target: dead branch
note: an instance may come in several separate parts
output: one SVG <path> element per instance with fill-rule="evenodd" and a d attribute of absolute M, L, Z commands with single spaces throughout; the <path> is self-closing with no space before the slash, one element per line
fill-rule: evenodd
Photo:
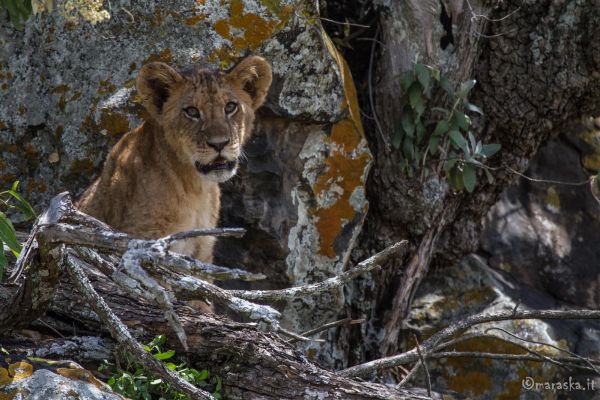
<path fill-rule="evenodd" d="M 189 395 L 192 399 L 209 400 L 214 400 L 214 397 L 207 392 L 192 385 L 181 378 L 146 351 L 143 348 L 130 334 L 128 329 L 110 309 L 103 299 L 97 293 L 83 271 L 79 266 L 80 260 L 68 253 L 63 245 L 61 248 L 61 253 L 62 265 L 66 270 L 72 281 L 79 291 L 89 302 L 90 306 L 99 317 L 103 324 L 110 332 L 113 338 L 129 352 L 138 361 L 148 370 L 153 372 L 165 378 L 165 381 L 172 385 L 178 390 Z"/>
<path fill-rule="evenodd" d="M 229 293 L 237 297 L 249 300 L 272 301 L 286 300 L 313 295 L 333 289 L 341 286 L 361 275 L 380 267 L 383 262 L 393 256 L 401 256 L 406 250 L 408 246 L 408 242 L 404 240 L 391 246 L 361 262 L 355 267 L 339 275 L 318 283 L 304 285 L 286 289 L 274 290 L 255 290 L 251 291 L 241 290 L 230 290 Z"/>
<path fill-rule="evenodd" d="M 600 319 L 600 310 L 578 310 L 545 310 L 507 311 L 495 313 L 482 313 L 468 317 L 453 323 L 447 327 L 431 336 L 420 345 L 425 358 L 432 352 L 441 341 L 452 338 L 456 334 L 473 326 L 484 323 L 511 320 L 534 319 L 558 319 L 562 320 L 577 319 Z M 359 377 L 366 378 L 380 369 L 386 369 L 405 364 L 418 361 L 418 353 L 416 347 L 406 352 L 396 355 L 379 359 L 348 368 L 340 372 L 341 375 L 351 377 Z"/>

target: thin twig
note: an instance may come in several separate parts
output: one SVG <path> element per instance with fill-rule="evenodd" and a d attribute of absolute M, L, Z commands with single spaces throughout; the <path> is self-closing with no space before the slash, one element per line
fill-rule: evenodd
<path fill-rule="evenodd" d="M 371 26 L 362 24 L 352 23 L 345 21 L 347 22 L 343 22 L 334 20 L 328 18 L 322 17 L 319 16 L 318 19 L 324 21 L 341 25 L 353 26 L 357 27 L 366 28 L 371 28 Z"/>
<path fill-rule="evenodd" d="M 520 311 L 514 314 L 512 310 L 493 313 L 484 313 L 476 314 L 455 322 L 428 338 L 422 345 L 422 349 L 426 357 L 440 342 L 453 336 L 457 333 L 470 327 L 476 325 L 489 322 L 495 322 L 508 320 L 541 319 L 573 320 L 582 319 L 600 319 L 600 310 L 584 310 L 536 310 Z M 380 369 L 395 367 L 396 365 L 409 363 L 418 360 L 418 355 L 416 349 L 412 349 L 406 352 L 392 356 L 379 359 L 348 368 L 339 372 L 342 376 L 353 377 L 366 377 Z"/>
<path fill-rule="evenodd" d="M 274 301 L 285 300 L 305 296 L 312 295 L 340 287 L 358 276 L 371 271 L 379 266 L 390 257 L 394 255 L 399 256 L 405 252 L 408 246 L 408 241 L 404 240 L 393 245 L 365 260 L 361 262 L 355 267 L 336 276 L 314 284 L 309 284 L 285 289 L 273 290 L 228 290 L 228 294 L 247 300 Z"/>
<path fill-rule="evenodd" d="M 186 231 L 180 232 L 170 235 L 158 240 L 163 240 L 169 245 L 176 241 L 203 236 L 227 237 L 231 237 L 240 238 L 244 236 L 246 232 L 246 230 L 242 228 L 200 228 Z"/>
<path fill-rule="evenodd" d="M 301 333 L 301 336 L 307 337 L 326 330 L 330 329 L 334 327 L 345 325 L 351 325 L 363 323 L 366 320 L 362 319 L 354 320 L 350 317 L 348 317 L 343 319 L 322 325 L 318 327 Z M 289 340 L 288 339 L 288 343 L 292 343 L 298 340 L 293 338 Z"/>
<path fill-rule="evenodd" d="M 373 69 L 375 53 L 375 50 L 377 42 L 378 41 L 374 40 L 371 47 L 369 62 L 368 73 L 368 82 L 369 102 L 371 109 L 372 114 L 376 125 L 377 130 L 384 144 L 385 149 L 388 153 L 391 152 L 391 147 L 388 139 L 385 135 L 378 117 L 374 102 L 373 87 L 372 78 L 373 80 Z M 378 37 L 380 30 L 380 26 L 378 23 L 377 26 L 374 38 L 376 39 Z"/>
<path fill-rule="evenodd" d="M 587 363 L 599 376 L 600 372 L 588 359 L 570 351 L 565 349 L 563 349 L 550 343 L 543 342 L 530 339 L 526 339 L 518 336 L 502 328 L 496 327 L 492 327 L 485 330 L 486 333 L 493 330 L 499 331 L 511 337 L 524 342 L 534 344 L 540 345 L 552 348 L 556 350 L 567 354 L 578 359 L 583 362 Z"/>
<path fill-rule="evenodd" d="M 449 351 L 445 352 L 438 352 L 427 355 L 427 359 L 458 358 L 480 358 L 496 360 L 516 361 L 539 362 L 548 362 L 546 358 L 541 358 L 535 355 L 523 354 L 515 354 L 493 353 L 481 352 L 459 351 Z M 595 372 L 597 368 L 592 368 L 584 365 L 578 364 L 580 358 L 574 357 L 550 357 L 555 364 L 565 368 L 577 368 Z M 600 360 L 593 360 L 599 364 L 600 364 Z"/>

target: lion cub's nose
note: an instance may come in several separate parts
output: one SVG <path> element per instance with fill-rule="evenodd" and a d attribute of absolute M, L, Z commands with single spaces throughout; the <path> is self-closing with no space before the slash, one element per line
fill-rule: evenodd
<path fill-rule="evenodd" d="M 226 139 L 228 140 L 217 142 L 212 142 L 208 141 L 207 144 L 209 146 L 219 152 L 230 142 L 230 139 Z"/>

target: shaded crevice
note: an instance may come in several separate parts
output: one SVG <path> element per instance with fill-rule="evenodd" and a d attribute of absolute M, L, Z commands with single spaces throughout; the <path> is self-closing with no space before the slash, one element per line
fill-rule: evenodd
<path fill-rule="evenodd" d="M 452 19 L 451 15 L 449 15 L 443 2 L 440 0 L 441 9 L 440 20 L 445 32 L 445 35 L 441 37 L 440 42 L 440 46 L 444 51 L 450 44 L 454 45 L 454 38 L 452 28 Z"/>

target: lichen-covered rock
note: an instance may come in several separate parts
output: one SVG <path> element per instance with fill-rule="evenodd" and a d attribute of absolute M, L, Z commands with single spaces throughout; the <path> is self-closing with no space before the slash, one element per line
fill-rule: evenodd
<path fill-rule="evenodd" d="M 247 227 L 249 233 L 244 240 L 222 242 L 217 251 L 217 262 L 263 270 L 270 278 L 262 287 L 287 286 L 334 275 L 343 269 L 366 213 L 365 180 L 372 159 L 363 133 L 352 79 L 347 66 L 321 27 L 308 2 L 289 0 L 229 0 L 121 2 L 102 9 L 99 2 L 89 0 L 89 8 L 76 8 L 71 0 L 59 1 L 52 13 L 38 13 L 29 20 L 23 32 L 14 31 L 8 22 L 0 21 L 0 188 L 20 179 L 25 196 L 40 210 L 54 194 L 66 189 L 78 196 L 97 174 L 108 149 L 126 132 L 140 123 L 145 114 L 134 88 L 135 78 L 143 63 L 159 60 L 178 66 L 201 61 L 225 69 L 247 54 L 260 54 L 273 65 L 274 82 L 254 135 L 247 147 L 248 162 L 237 177 L 223 185 L 222 225 Z M 340 291 L 291 305 L 284 310 L 288 326 L 301 331 L 337 317 L 344 294 Z M 335 348 L 327 350 L 329 360 L 337 357 Z"/>
<path fill-rule="evenodd" d="M 422 340 L 452 322 L 480 312 L 488 313 L 512 310 L 518 305 L 518 309 L 554 309 L 560 307 L 556 300 L 542 292 L 516 281 L 506 273 L 493 270 L 479 256 L 469 256 L 457 266 L 433 272 L 424 282 L 417 293 L 407 323 L 407 332 L 416 332 Z M 447 358 L 427 362 L 435 387 L 452 390 L 476 399 L 550 399 L 565 398 L 582 400 L 591 398 L 589 391 L 529 390 L 530 382 L 563 382 L 569 378 L 586 386 L 589 379 L 596 380 L 594 385 L 600 388 L 600 378 L 576 370 L 570 371 L 550 363 L 482 359 L 474 358 Z M 600 337 L 597 333 L 600 328 L 600 323 L 587 321 L 556 321 L 520 320 L 481 324 L 470 329 L 467 333 L 488 333 L 526 346 L 530 349 L 549 356 L 565 355 L 550 347 L 520 341 L 498 330 L 487 330 L 493 327 L 500 328 L 526 340 L 548 343 L 557 347 L 590 357 L 600 357 Z M 510 354 L 527 354 L 522 348 L 500 340 L 484 338 L 475 338 L 453 346 L 447 350 Z M 407 334 L 408 341 L 405 345 L 413 345 L 412 335 Z"/>
<path fill-rule="evenodd" d="M 0 361 L 0 398 L 26 400 L 30 399 L 59 400 L 121 400 L 126 399 L 120 395 L 113 393 L 109 386 L 96 379 L 92 373 L 71 362 L 55 362 L 38 359 L 31 359 L 4 355 Z"/>

